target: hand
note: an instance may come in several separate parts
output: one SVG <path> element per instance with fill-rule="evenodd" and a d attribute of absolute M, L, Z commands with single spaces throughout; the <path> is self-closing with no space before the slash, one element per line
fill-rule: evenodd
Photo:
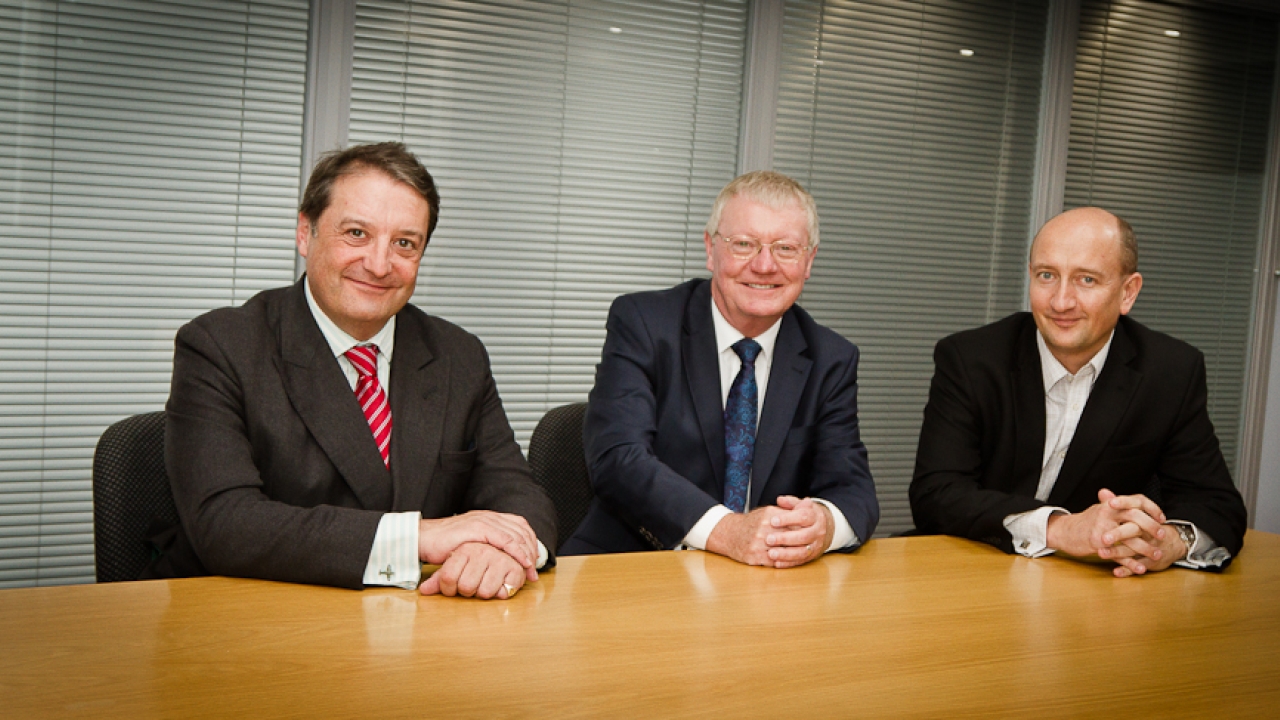
<path fill-rule="evenodd" d="M 1098 556 L 1116 561 L 1119 565 L 1112 571 L 1116 577 L 1126 577 L 1164 570 L 1188 555 L 1191 550 L 1182 540 L 1176 527 L 1167 524 L 1160 526 L 1164 537 L 1147 539 L 1152 550 L 1145 554 L 1138 554 L 1125 545 L 1101 549 Z"/>
<path fill-rule="evenodd" d="M 1116 575 L 1120 577 L 1144 573 L 1149 570 L 1165 568 L 1185 554 L 1181 541 L 1171 543 L 1177 536 L 1175 529 L 1165 526 L 1166 516 L 1154 502 L 1142 495 L 1118 496 L 1105 488 L 1098 491 L 1099 503 L 1078 514 L 1050 516 L 1047 530 L 1048 547 L 1070 555 L 1099 557 L 1117 562 Z"/>
<path fill-rule="evenodd" d="M 419 539 L 419 556 L 422 561 L 439 565 L 445 563 L 464 543 L 484 543 L 504 552 L 521 566 L 529 580 L 536 580 L 537 574 L 538 543 L 536 535 L 523 517 L 517 515 L 487 511 L 472 511 L 467 513 L 439 519 L 423 519 L 420 524 Z"/>
<path fill-rule="evenodd" d="M 474 597 L 482 599 L 507 599 L 522 587 L 526 578 L 525 569 L 508 554 L 488 544 L 480 542 L 463 543 L 445 560 L 441 567 L 419 586 L 419 592 L 424 595 L 434 595 Z M 509 594 L 506 585 L 514 588 Z"/>
<path fill-rule="evenodd" d="M 766 536 L 766 543 L 772 548 L 768 554 L 778 568 L 795 567 L 821 557 L 830 546 L 834 534 L 835 526 L 830 509 L 825 505 L 808 498 L 802 499 L 792 496 L 779 496 L 778 507 L 786 512 L 770 517 L 771 526 L 777 531 Z"/>
<path fill-rule="evenodd" d="M 820 504 L 784 495 L 778 502 L 787 502 L 788 507 L 764 506 L 745 514 L 737 513 L 727 515 L 719 521 L 708 537 L 707 550 L 724 555 L 745 564 L 782 568 L 794 567 L 821 556 L 829 544 L 834 529 L 829 510 Z"/>

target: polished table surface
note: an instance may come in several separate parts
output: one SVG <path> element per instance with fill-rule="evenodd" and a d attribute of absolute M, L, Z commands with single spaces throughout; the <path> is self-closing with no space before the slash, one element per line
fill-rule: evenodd
<path fill-rule="evenodd" d="M 952 537 L 876 539 L 852 555 L 834 555 L 794 570 L 752 568 L 696 551 L 567 558 L 509 602 L 424 597 L 394 589 L 354 591 L 225 578 L 210 578 L 0 591 L 0 716 L 7 717 L 573 717 L 1280 717 L 1280 535 L 1250 532 L 1239 560 L 1223 574 L 1176 570 L 1139 578 L 1113 579 L 1106 566 L 1055 558 L 1029 560 Z"/>

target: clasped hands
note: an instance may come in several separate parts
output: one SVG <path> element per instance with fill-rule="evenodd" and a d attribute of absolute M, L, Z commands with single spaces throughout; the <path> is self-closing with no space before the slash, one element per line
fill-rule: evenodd
<path fill-rule="evenodd" d="M 487 511 L 472 511 L 446 518 L 421 520 L 419 532 L 419 556 L 421 561 L 441 566 L 438 570 L 419 585 L 419 592 L 425 595 L 463 596 L 484 599 L 509 599 L 528 581 L 537 581 L 538 539 L 525 519 L 517 515 Z"/>
<path fill-rule="evenodd" d="M 748 513 L 733 513 L 722 518 L 715 526 L 707 540 L 706 549 L 746 564 L 782 568 L 799 566 L 822 556 L 831 543 L 835 528 L 831 510 L 821 503 L 792 496 L 779 496 L 777 506 L 762 506 Z"/>
<path fill-rule="evenodd" d="M 1057 551 L 1079 557 L 1094 556 L 1117 563 L 1112 573 L 1117 577 L 1125 577 L 1163 570 L 1185 557 L 1189 551 L 1176 528 L 1167 524 L 1165 514 L 1155 503 L 1143 495 L 1118 496 L 1104 488 L 1098 492 L 1099 503 L 1080 513 L 1069 515 L 1056 514 L 1049 518 L 1047 530 L 1047 545 Z"/>

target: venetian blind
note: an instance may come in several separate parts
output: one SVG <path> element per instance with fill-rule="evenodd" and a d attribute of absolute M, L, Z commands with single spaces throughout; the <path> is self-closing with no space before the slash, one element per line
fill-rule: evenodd
<path fill-rule="evenodd" d="M 912 528 L 907 495 L 930 378 L 934 343 L 950 333 L 990 322 L 1019 309 L 1022 305 L 1045 40 L 1046 10 L 1041 0 L 792 1 L 787 3 L 774 165 L 804 183 L 817 200 L 822 227 L 820 249 L 800 303 L 818 319 L 858 345 L 861 351 L 859 416 L 882 508 L 880 535 Z"/>
<path fill-rule="evenodd" d="M 735 175 L 746 15 L 745 2 L 682 0 L 665 1 L 441 2 L 361 0 L 357 6 L 350 134 L 352 143 L 403 139 L 433 173 L 442 194 L 440 224 L 423 261 L 414 303 L 479 335 L 486 344 L 507 413 L 523 446 L 546 409 L 587 398 L 602 345 L 607 307 L 618 294 L 665 287 L 706 272 L 701 230 L 717 191 Z"/>
<path fill-rule="evenodd" d="M 1277 52 L 1276 19 L 1221 9 L 1197 8 L 1140 0 L 1088 1 L 1083 4 L 1076 64 L 1066 195 L 1066 206 L 1098 205 L 1125 217 L 1135 228 L 1144 283 L 1132 317 L 1197 346 L 1206 356 L 1209 390 L 1209 410 L 1229 466 L 1236 465 L 1254 284 L 1254 270 L 1262 208 L 1263 175 Z"/>
<path fill-rule="evenodd" d="M 297 196 L 308 17 L 307 0 L 53 1 L 7 0 L 0 2 L 0 379 L 0 587 L 93 581 L 91 474 L 92 450 L 105 426 L 128 415 L 160 409 L 168 396 L 174 333 L 182 323 L 211 308 L 243 302 L 260 289 L 288 284 L 293 276 L 293 219 Z"/>

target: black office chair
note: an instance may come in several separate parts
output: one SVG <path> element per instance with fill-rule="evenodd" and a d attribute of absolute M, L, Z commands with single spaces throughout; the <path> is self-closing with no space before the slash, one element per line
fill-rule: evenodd
<path fill-rule="evenodd" d="M 549 494 L 556 508 L 558 543 L 562 546 L 584 518 L 593 497 L 586 464 L 582 435 L 587 403 L 575 403 L 555 408 L 547 412 L 537 425 L 530 440 L 528 459 L 535 479 Z"/>
<path fill-rule="evenodd" d="M 176 525 L 178 519 L 164 462 L 164 440 L 165 412 L 160 411 L 128 417 L 109 426 L 96 445 L 93 467 L 94 526 L 97 582 L 136 580 L 152 558 L 152 549 L 146 539 L 151 523 L 158 519 Z"/>

